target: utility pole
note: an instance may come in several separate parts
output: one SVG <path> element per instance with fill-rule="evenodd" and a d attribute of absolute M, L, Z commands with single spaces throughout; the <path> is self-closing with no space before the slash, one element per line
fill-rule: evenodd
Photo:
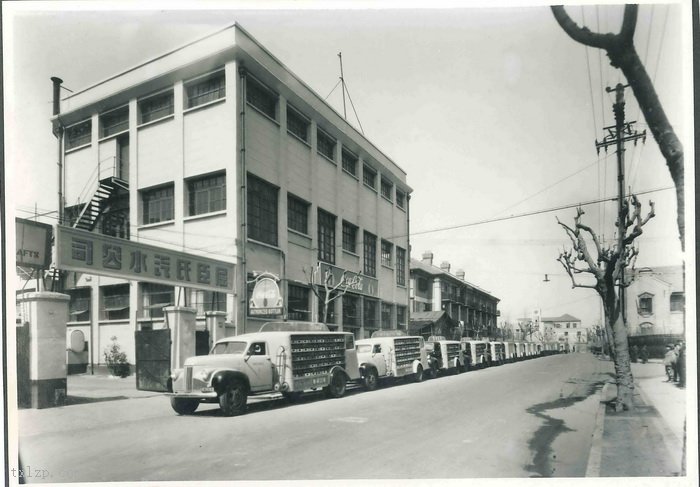
<path fill-rule="evenodd" d="M 342 52 L 339 52 L 338 54 L 340 65 L 340 76 L 341 86 L 343 97 L 343 115 L 346 120 L 347 118 L 346 111 L 345 92 L 346 90 L 344 80 L 343 71 L 342 56 Z"/>
<path fill-rule="evenodd" d="M 640 137 L 645 143 L 646 131 L 641 132 L 633 131 L 632 126 L 637 121 L 625 122 L 625 113 L 624 88 L 629 86 L 618 83 L 615 88 L 606 87 L 606 92 L 610 93 L 614 91 L 617 99 L 613 105 L 613 109 L 616 125 L 603 128 L 608 132 L 601 142 L 595 142 L 598 154 L 601 147 L 607 152 L 608 146 L 615 145 L 617 153 L 618 191 L 618 249 L 622 250 L 625 233 L 625 226 L 624 209 L 625 201 L 624 178 L 624 142 L 633 141 L 635 145 Z M 625 270 L 623 266 L 619 283 L 619 294 L 620 304 L 623 320 L 626 324 L 626 310 L 624 280 Z"/>

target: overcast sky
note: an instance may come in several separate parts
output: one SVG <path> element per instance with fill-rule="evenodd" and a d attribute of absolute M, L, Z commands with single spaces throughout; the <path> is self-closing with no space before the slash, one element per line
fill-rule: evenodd
<path fill-rule="evenodd" d="M 495 8 L 386 9 L 344 10 L 283 9 L 283 4 L 265 3 L 266 9 L 116 11 L 114 6 L 92 1 L 87 12 L 62 1 L 49 4 L 3 3 L 6 138 L 10 199 L 20 217 L 30 217 L 36 204 L 39 213 L 56 209 L 56 142 L 51 132 L 51 75 L 62 78 L 66 87 L 75 91 L 236 21 L 324 98 L 339 82 L 338 52 L 342 52 L 345 79 L 365 135 L 407 172 L 413 192 L 411 202 L 412 258 L 432 249 L 436 264 L 449 260 L 453 271 L 464 268 L 467 280 L 500 297 L 501 319 L 515 319 L 539 306 L 546 317 L 569 313 L 592 325 L 599 317 L 599 300 L 592 290 L 573 289 L 556 258 L 567 241 L 554 216 L 571 223 L 576 210 L 571 209 L 448 230 L 437 229 L 616 196 L 615 153 L 596 155 L 595 140 L 603 137 L 603 127 L 612 124 L 612 97 L 603 89 L 624 80 L 602 52 L 579 45 L 565 35 L 546 6 Z M 689 153 L 690 71 L 686 60 L 691 38 L 682 28 L 689 4 L 641 5 L 634 44 L 655 84 L 666 113 Z M 674 191 L 665 190 L 642 196 L 642 201 L 655 200 L 657 216 L 644 229 L 637 266 L 680 265 L 683 258 L 677 237 Z M 627 146 L 628 183 L 636 192 L 673 186 L 656 144 L 651 135 L 644 146 Z M 622 6 L 591 6 L 568 8 L 571 17 L 595 31 L 618 32 Z M 587 222 L 611 239 L 616 203 L 585 206 Z M 627 115 L 642 131 L 646 126 L 628 89 Z M 336 88 L 327 101 L 342 114 L 341 90 Z M 55 224 L 54 214 L 40 220 Z M 374 1 L 363 6 L 386 7 Z M 357 126 L 350 107 L 348 118 Z"/>

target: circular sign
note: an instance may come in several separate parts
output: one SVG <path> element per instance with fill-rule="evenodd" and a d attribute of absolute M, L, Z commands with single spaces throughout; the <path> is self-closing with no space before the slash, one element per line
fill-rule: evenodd
<path fill-rule="evenodd" d="M 70 335 L 70 351 L 77 353 L 85 351 L 85 338 L 84 333 L 80 330 L 73 330 Z"/>
<path fill-rule="evenodd" d="M 274 279 L 266 277 L 258 279 L 256 283 L 251 295 L 250 304 L 251 313 L 256 314 L 274 315 L 282 313 L 282 298 L 279 287 Z"/>

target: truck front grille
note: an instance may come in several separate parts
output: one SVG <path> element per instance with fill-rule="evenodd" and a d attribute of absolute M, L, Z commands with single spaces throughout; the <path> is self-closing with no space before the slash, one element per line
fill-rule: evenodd
<path fill-rule="evenodd" d="M 193 368 L 192 366 L 188 366 L 186 367 L 185 368 L 185 387 L 187 392 L 191 392 L 192 391 L 193 383 Z"/>

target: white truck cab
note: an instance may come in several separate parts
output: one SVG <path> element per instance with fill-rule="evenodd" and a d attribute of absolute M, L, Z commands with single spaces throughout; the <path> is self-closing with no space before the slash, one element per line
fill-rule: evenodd
<path fill-rule="evenodd" d="M 465 360 L 461 345 L 459 341 L 449 340 L 441 336 L 430 336 L 426 342 L 426 346 L 431 366 L 431 374 L 434 378 L 439 373 L 459 373 L 465 370 Z"/>
<path fill-rule="evenodd" d="M 461 345 L 463 350 L 469 350 L 469 352 L 463 352 L 470 357 L 471 365 L 475 367 L 485 367 L 489 365 L 491 353 L 489 345 L 489 342 L 482 340 L 477 340 L 465 338 L 462 338 Z"/>
<path fill-rule="evenodd" d="M 192 414 L 201 402 L 218 402 L 223 413 L 228 416 L 245 413 L 248 395 L 273 392 L 279 392 L 290 398 L 305 390 L 323 388 L 328 397 L 340 397 L 345 394 L 346 382 L 360 379 L 359 370 L 353 334 L 340 332 L 330 332 L 324 324 L 297 322 L 271 322 L 263 325 L 260 332 L 228 337 L 217 341 L 208 355 L 191 357 L 186 360 L 183 368 L 174 370 L 171 377 L 172 381 L 171 405 L 178 414 Z"/>
<path fill-rule="evenodd" d="M 366 388 L 373 391 L 378 385 L 379 378 L 397 378 L 407 376 L 412 376 L 416 382 L 422 382 L 424 373 L 428 366 L 428 362 L 425 343 L 423 338 L 418 336 L 407 336 L 401 330 L 381 330 L 374 333 L 371 338 L 356 340 L 356 346 L 358 361 L 360 365 L 360 374 Z"/>

